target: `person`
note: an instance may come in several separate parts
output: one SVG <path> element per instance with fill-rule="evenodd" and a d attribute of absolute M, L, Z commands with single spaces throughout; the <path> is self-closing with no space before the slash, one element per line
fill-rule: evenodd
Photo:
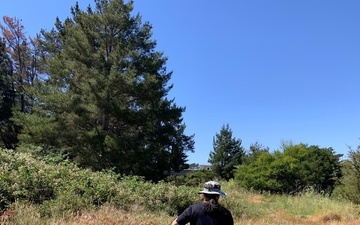
<path fill-rule="evenodd" d="M 232 215 L 230 211 L 218 203 L 220 196 L 226 196 L 225 192 L 221 191 L 221 186 L 218 182 L 214 181 L 209 181 L 204 184 L 203 190 L 197 193 L 202 194 L 203 201 L 199 203 L 191 205 L 185 210 L 173 221 L 171 225 L 184 225 L 188 223 L 191 225 L 233 225 L 234 223 Z"/>

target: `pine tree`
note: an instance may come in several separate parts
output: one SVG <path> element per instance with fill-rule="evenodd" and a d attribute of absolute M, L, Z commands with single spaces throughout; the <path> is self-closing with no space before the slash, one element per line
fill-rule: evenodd
<path fill-rule="evenodd" d="M 72 18 L 67 18 L 63 23 L 57 18 L 56 29 L 49 32 L 42 31 L 41 54 L 47 66 L 46 71 L 48 78 L 41 89 L 42 95 L 38 95 L 38 104 L 32 117 L 23 118 L 25 126 L 22 140 L 26 142 L 67 149 L 69 156 L 84 166 L 98 170 L 113 167 L 117 173 L 141 175 L 153 180 L 162 179 L 165 171 L 181 169 L 186 166 L 186 151 L 193 151 L 193 136 L 184 135 L 185 125 L 182 120 L 182 114 L 186 108 L 176 106 L 173 100 L 166 98 L 173 85 L 168 85 L 172 72 L 167 72 L 165 65 L 167 59 L 162 52 L 156 51 L 156 41 L 151 39 L 151 24 L 141 22 L 140 15 L 131 16 L 133 5 L 132 1 L 125 3 L 121 0 L 95 0 L 95 8 L 88 7 L 85 11 L 80 9 L 78 4 L 71 8 Z"/>
<path fill-rule="evenodd" d="M 239 139 L 233 138 L 232 134 L 232 130 L 230 128 L 228 124 L 222 127 L 219 134 L 217 133 L 213 140 L 213 151 L 210 152 L 208 162 L 211 163 L 213 169 L 216 175 L 224 179 L 228 180 L 234 177 L 234 173 L 237 166 L 241 164 L 244 156 L 244 150 L 240 143 L 243 142 Z"/>
<path fill-rule="evenodd" d="M 21 23 L 21 20 L 12 17 L 4 16 L 3 19 L 3 23 L 0 23 L 0 29 L 2 36 L 2 41 L 0 45 L 1 56 L 0 57 L 1 68 L 0 75 L 0 82 L 2 98 L 0 109 L 0 133 L 3 144 L 6 148 L 15 148 L 18 143 L 18 135 L 22 126 L 14 123 L 15 118 L 18 112 L 26 114 L 31 113 L 34 98 L 31 90 L 38 75 L 38 62 L 37 64 L 38 57 L 36 54 L 36 43 L 32 40 L 28 41 L 25 35 L 24 27 Z"/>
<path fill-rule="evenodd" d="M 13 86 L 13 90 L 16 94 L 16 105 L 17 109 L 24 113 L 27 113 L 31 111 L 32 99 L 29 89 L 33 84 L 34 80 L 36 76 L 36 68 L 35 57 L 32 53 L 32 47 L 33 43 L 26 38 L 24 29 L 25 29 L 20 20 L 12 17 L 4 16 L 3 19 L 4 23 L 0 25 L 0 29 L 3 35 L 3 39 L 6 46 L 6 53 L 9 57 L 11 68 L 11 81 Z"/>
<path fill-rule="evenodd" d="M 12 116 L 12 109 L 15 104 L 15 93 L 12 87 L 11 76 L 11 63 L 7 54 L 6 49 L 5 43 L 0 40 L 0 140 L 0 147 L 4 147 L 9 149 L 13 148 L 17 142 L 17 135 L 14 131 L 14 127 L 12 122 L 9 120 Z"/>

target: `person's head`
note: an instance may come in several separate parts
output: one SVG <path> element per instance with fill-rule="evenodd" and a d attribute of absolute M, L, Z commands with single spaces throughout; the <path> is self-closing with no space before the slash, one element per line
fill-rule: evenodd
<path fill-rule="evenodd" d="M 203 195 L 204 201 L 204 210 L 208 212 L 212 212 L 221 210 L 223 208 L 219 205 L 218 201 L 221 195 L 222 196 L 226 196 L 226 193 L 222 191 L 221 190 L 221 186 L 218 182 L 214 181 L 209 181 L 204 184 L 203 190 L 199 191 L 198 193 Z"/>
<path fill-rule="evenodd" d="M 222 191 L 221 190 L 221 186 L 218 182 L 214 181 L 209 181 L 204 184 L 203 190 L 202 190 L 197 193 L 205 195 L 204 196 L 204 197 L 208 196 L 209 197 L 213 196 L 217 196 L 217 199 L 220 196 L 226 196 L 226 193 Z"/>
<path fill-rule="evenodd" d="M 210 201 L 212 199 L 216 200 L 216 202 L 218 202 L 220 197 L 220 195 L 214 194 L 203 194 L 205 193 L 202 194 L 204 201 Z"/>

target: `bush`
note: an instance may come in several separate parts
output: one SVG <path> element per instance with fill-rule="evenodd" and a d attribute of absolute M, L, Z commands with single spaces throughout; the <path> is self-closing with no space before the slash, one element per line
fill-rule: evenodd
<path fill-rule="evenodd" d="M 127 210 L 133 207 L 141 207 L 154 212 L 164 211 L 170 215 L 174 215 L 180 213 L 189 205 L 201 200 L 197 192 L 202 181 L 197 182 L 197 187 L 191 187 L 183 185 L 176 186 L 172 183 L 161 182 L 155 183 L 145 181 L 142 177 L 130 176 L 121 177 L 111 171 L 94 172 L 87 169 L 82 169 L 74 164 L 67 161 L 52 160 L 48 155 L 45 160 L 41 160 L 38 156 L 35 158 L 29 153 L 21 153 L 9 150 L 0 149 L 0 204 L 1 210 L 8 208 L 14 202 L 24 202 L 36 205 L 40 215 L 44 217 L 62 217 L 66 215 L 71 215 L 80 211 L 92 209 L 96 208 L 105 204 L 110 204 L 118 208 Z M 198 179 L 197 175 L 192 178 Z M 195 186 L 195 182 L 191 184 Z"/>
<path fill-rule="evenodd" d="M 0 205 L 3 209 L 16 200 L 26 200 L 38 204 L 42 203 L 44 201 L 55 197 L 55 192 L 51 170 L 51 167 L 42 162 L 33 159 L 30 154 L 20 154 L 10 150 L 0 150 L 0 160 L 1 164 L 0 169 L 0 190 L 1 192 Z"/>
<path fill-rule="evenodd" d="M 200 187 L 206 182 L 210 180 L 214 180 L 215 176 L 215 175 L 214 171 L 210 170 L 194 170 L 196 171 L 192 171 L 185 175 L 173 175 L 166 178 L 166 181 L 173 183 L 175 186 L 186 185 L 184 186 Z"/>
<path fill-rule="evenodd" d="M 16 201 L 25 201 L 39 205 L 45 205 L 42 207 L 42 215 L 48 215 L 57 211 L 54 209 L 65 210 L 69 210 L 75 212 L 81 208 L 86 208 L 94 206 L 98 206 L 110 201 L 113 197 L 117 195 L 118 176 L 114 173 L 109 171 L 105 172 L 93 172 L 89 170 L 80 169 L 75 165 L 67 161 L 63 161 L 60 163 L 55 163 L 50 160 L 44 161 L 34 159 L 30 153 L 18 153 L 14 151 L 1 149 L 0 152 L 0 205 L 1 209 L 5 209 L 12 203 Z M 49 210 L 49 212 L 44 211 Z"/>
<path fill-rule="evenodd" d="M 334 189 L 336 184 L 342 175 L 341 172 L 339 158 L 341 155 L 335 154 L 332 148 L 322 148 L 313 145 L 309 146 L 305 144 L 296 144 L 284 145 L 284 152 L 276 151 L 274 153 L 264 152 L 258 153 L 254 159 L 249 163 L 238 166 L 235 176 L 236 181 L 241 185 L 249 190 L 254 190 L 263 192 L 267 192 L 283 194 L 295 194 L 300 193 L 309 188 L 311 188 L 318 193 L 331 194 Z"/>
<path fill-rule="evenodd" d="M 148 210 L 157 212 L 164 211 L 170 215 L 174 215 L 186 208 L 190 204 L 194 203 L 198 200 L 195 188 L 184 186 L 174 186 L 173 184 L 164 182 L 153 183 L 146 181 L 140 177 L 123 177 L 119 183 L 119 190 L 118 194 L 112 202 L 119 208 L 128 209 L 132 206 L 136 205 L 141 206 Z"/>

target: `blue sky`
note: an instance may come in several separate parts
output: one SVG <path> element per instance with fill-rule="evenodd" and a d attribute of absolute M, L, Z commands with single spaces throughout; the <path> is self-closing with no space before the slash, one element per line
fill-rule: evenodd
<path fill-rule="evenodd" d="M 187 134 L 195 134 L 195 153 L 189 153 L 189 163 L 206 164 L 211 150 L 213 138 L 224 124 L 229 124 L 235 138 L 241 139 L 243 148 L 248 149 L 251 143 L 257 142 L 273 150 L 280 149 L 281 141 L 291 141 L 296 144 L 301 142 L 322 147 L 332 147 L 336 152 L 347 155 L 349 146 L 356 148 L 360 143 L 360 91 L 360 1 L 354 0 L 341 1 L 337 0 L 229 0 L 222 1 L 206 0 L 191 1 L 187 0 L 177 1 L 171 0 L 135 0 L 134 12 L 140 12 L 143 20 L 153 24 L 153 37 L 158 43 L 158 49 L 168 57 L 167 69 L 174 72 L 171 81 L 175 85 L 168 97 L 174 98 L 177 105 L 186 107 L 186 111 L 183 115 Z M 29 36 L 34 36 L 42 28 L 50 31 L 57 15 L 63 21 L 70 13 L 70 7 L 75 4 L 75 0 L 50 1 L 46 0 L 13 0 L 2 2 L 0 10 L 0 14 L 20 18 Z M 80 7 L 84 9 L 93 0 L 79 0 Z"/>

